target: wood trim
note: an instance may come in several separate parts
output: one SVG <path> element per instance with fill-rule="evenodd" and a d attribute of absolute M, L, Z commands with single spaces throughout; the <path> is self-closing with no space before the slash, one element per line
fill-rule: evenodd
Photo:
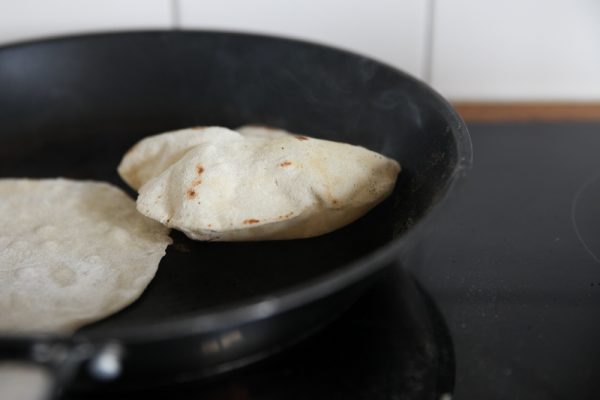
<path fill-rule="evenodd" d="M 537 103 L 529 102 L 525 103 L 459 102 L 455 102 L 453 105 L 466 122 L 540 121 L 554 122 L 563 121 L 591 121 L 600 122 L 600 103 L 557 103 L 551 102 L 545 103 L 541 102 Z"/>

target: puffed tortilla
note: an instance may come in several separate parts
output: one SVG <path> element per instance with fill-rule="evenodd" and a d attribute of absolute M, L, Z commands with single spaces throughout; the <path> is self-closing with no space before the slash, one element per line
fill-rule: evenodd
<path fill-rule="evenodd" d="M 117 169 L 118 173 L 129 186 L 136 190 L 149 180 L 161 173 L 178 160 L 193 147 L 205 143 L 209 143 L 217 136 L 229 137 L 233 133 L 228 129 L 217 127 L 194 127 L 160 134 L 144 138 L 127 151 Z"/>
<path fill-rule="evenodd" d="M 248 137 L 233 131 L 210 134 L 205 130 L 206 138 L 188 149 L 182 157 L 158 175 L 148 180 L 139 190 L 137 208 L 143 214 L 198 240 L 224 241 L 275 240 L 306 238 L 330 232 L 356 220 L 388 196 L 393 190 L 400 166 L 396 161 L 359 146 L 288 134 L 265 138 Z M 160 135 L 144 139 L 147 147 L 154 139 L 164 142 L 166 138 Z M 182 133 L 171 133 L 173 140 L 181 137 Z"/>
<path fill-rule="evenodd" d="M 231 136 L 234 132 L 226 128 L 199 126 L 164 133 L 147 137 L 135 144 L 124 156 L 117 169 L 123 180 L 136 191 L 145 183 L 152 178 L 157 176 L 181 158 L 188 151 L 195 146 L 205 143 L 211 143 L 218 135 Z M 252 125 L 243 125 L 235 130 L 246 138 L 271 139 L 291 135 L 287 131 L 262 125 Z"/>
<path fill-rule="evenodd" d="M 249 125 L 245 125 L 238 128 L 235 130 L 243 136 L 249 138 L 270 139 L 274 139 L 289 136 L 294 134 L 285 130 L 264 125 L 250 124 Z"/>
<path fill-rule="evenodd" d="M 1 334 L 21 332 L 70 332 L 85 324 L 101 319 L 127 306 L 139 297 L 155 274 L 160 260 L 171 242 L 167 228 L 137 212 L 134 201 L 119 189 L 106 183 L 60 179 L 1 179 L 0 184 L 0 305 L 0 330 Z"/>

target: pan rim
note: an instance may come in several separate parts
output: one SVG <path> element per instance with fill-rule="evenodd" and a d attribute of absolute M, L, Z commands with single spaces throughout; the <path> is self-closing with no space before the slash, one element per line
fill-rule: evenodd
<path fill-rule="evenodd" d="M 449 200 L 456 191 L 457 186 L 465 177 L 473 162 L 471 138 L 465 123 L 457 112 L 441 94 L 421 80 L 399 69 L 379 60 L 344 49 L 300 39 L 263 34 L 218 30 L 121 30 L 117 31 L 54 36 L 41 39 L 28 39 L 10 43 L 0 46 L 0 55 L 3 51 L 60 42 L 69 42 L 96 38 L 144 36 L 152 35 L 170 37 L 196 35 L 208 35 L 253 38 L 266 41 L 276 41 L 313 47 L 330 52 L 335 52 L 368 60 L 408 80 L 437 104 L 441 115 L 449 124 L 451 133 L 456 143 L 457 159 L 455 167 L 432 205 L 412 227 L 369 254 L 322 276 L 275 292 L 268 296 L 255 297 L 231 303 L 206 312 L 181 316 L 170 320 L 141 322 L 131 326 L 115 328 L 102 328 L 96 332 L 74 333 L 72 337 L 84 337 L 90 340 L 118 339 L 127 342 L 145 342 L 217 331 L 272 317 L 319 300 L 355 283 L 392 263 L 401 252 L 414 244 L 434 217 Z M 25 335 L 19 337 L 30 336 L 35 338 L 41 335 Z"/>

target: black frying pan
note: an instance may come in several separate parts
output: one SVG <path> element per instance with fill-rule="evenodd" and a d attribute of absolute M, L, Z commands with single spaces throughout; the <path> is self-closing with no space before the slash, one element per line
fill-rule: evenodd
<path fill-rule="evenodd" d="M 251 35 L 207 32 L 146 32 L 82 36 L 14 45 L 0 49 L 0 177 L 62 177 L 104 180 L 125 187 L 115 169 L 123 153 L 140 138 L 163 131 L 197 125 L 219 125 L 235 127 L 248 123 L 266 124 L 317 137 L 361 145 L 396 159 L 404 166 L 393 194 L 365 217 L 347 227 L 321 237 L 303 240 L 249 243 L 197 243 L 176 232 L 155 279 L 137 302 L 115 315 L 84 328 L 71 337 L 5 337 L 0 343 L 2 357 L 29 361 L 53 368 L 59 382 L 75 376 L 76 387 L 88 388 L 100 379 L 113 379 L 108 385 L 143 385 L 203 377 L 250 363 L 293 343 L 327 323 L 349 305 L 378 274 L 415 242 L 421 229 L 471 161 L 471 147 L 466 127 L 448 103 L 423 83 L 399 71 L 359 55 L 304 42 Z"/>

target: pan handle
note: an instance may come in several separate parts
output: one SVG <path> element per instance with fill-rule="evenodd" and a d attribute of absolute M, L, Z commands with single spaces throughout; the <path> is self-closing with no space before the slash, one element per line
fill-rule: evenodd
<path fill-rule="evenodd" d="M 0 399 L 37 400 L 47 400 L 58 399 L 65 387 L 69 385 L 79 369 L 85 364 L 90 375 L 97 380 L 108 380 L 116 378 L 121 373 L 121 347 L 117 342 L 112 342 L 101 345 L 94 345 L 79 338 L 33 340 L 29 338 L 0 339 Z"/>

